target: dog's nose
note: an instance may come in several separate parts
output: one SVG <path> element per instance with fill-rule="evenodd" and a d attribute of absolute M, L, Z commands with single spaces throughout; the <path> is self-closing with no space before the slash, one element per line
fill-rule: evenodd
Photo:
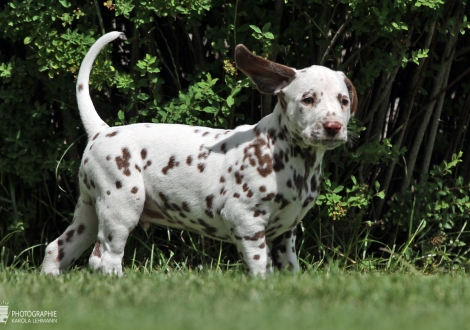
<path fill-rule="evenodd" d="M 323 126 L 327 134 L 331 136 L 338 134 L 341 129 L 343 125 L 340 123 L 336 121 L 328 121 L 324 123 Z"/>

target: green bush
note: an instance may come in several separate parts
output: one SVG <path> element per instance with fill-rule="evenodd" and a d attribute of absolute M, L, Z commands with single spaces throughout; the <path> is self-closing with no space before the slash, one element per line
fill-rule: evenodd
<path fill-rule="evenodd" d="M 260 95 L 245 76 L 234 68 L 233 51 L 236 43 L 242 43 L 259 55 L 298 68 L 318 64 L 346 72 L 357 88 L 360 102 L 356 119 L 351 124 L 352 143 L 327 153 L 324 164 L 322 195 L 303 223 L 300 258 L 307 263 L 319 258 L 344 264 L 383 267 L 405 262 L 431 269 L 443 267 L 468 267 L 468 184 L 470 180 L 470 148 L 468 127 L 470 116 L 468 5 L 462 0 L 338 1 L 237 0 L 233 3 L 219 0 L 189 1 L 53 1 L 41 0 L 35 2 L 15 0 L 0 4 L 0 134 L 0 263 L 4 266 L 39 265 L 43 256 L 44 244 L 53 239 L 70 223 L 78 192 L 76 176 L 81 153 L 86 142 L 76 106 L 74 81 L 84 54 L 99 36 L 112 30 L 124 31 L 127 39 L 112 43 L 97 58 L 91 78 L 92 98 L 103 119 L 112 126 L 138 122 L 173 123 L 230 128 L 243 124 L 256 122 L 274 106 L 274 98 Z M 138 230 L 134 232 L 126 250 L 127 262 L 143 262 L 156 251 L 176 261 L 186 259 L 195 264 L 237 259 L 233 247 L 187 233 L 183 235 L 155 227 L 147 235 Z"/>

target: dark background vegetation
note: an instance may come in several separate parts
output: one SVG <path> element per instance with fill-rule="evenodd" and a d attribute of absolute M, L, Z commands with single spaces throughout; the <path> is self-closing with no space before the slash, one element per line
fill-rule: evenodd
<path fill-rule="evenodd" d="M 469 7 L 464 0 L 361 0 L 343 1 L 321 0 L 155 0 L 76 1 L 70 0 L 14 0 L 0 3 L 0 212 L 0 266 L 40 265 L 46 244 L 57 237 L 70 223 L 77 195 L 77 167 L 87 139 L 81 126 L 75 99 L 75 77 L 84 54 L 99 36 L 113 30 L 124 31 L 127 39 L 115 42 L 104 50 L 95 63 L 91 80 L 92 98 L 101 116 L 112 126 L 140 122 L 164 122 L 232 128 L 240 124 L 256 122 L 273 109 L 275 98 L 260 95 L 244 75 L 235 70 L 233 60 L 235 44 L 242 43 L 259 55 L 296 68 L 317 64 L 344 71 L 356 86 L 360 101 L 357 115 L 351 124 L 352 142 L 326 154 L 322 195 L 301 226 L 300 257 L 303 268 L 319 260 L 334 261 L 348 267 L 385 268 L 405 262 L 428 271 L 469 266 L 469 199 L 468 186 L 470 179 L 470 54 Z M 157 255 L 161 267 L 182 263 L 191 268 L 200 265 L 225 265 L 237 263 L 233 247 L 198 236 L 153 226 L 147 234 L 140 227 L 134 231 L 126 249 L 125 263 L 143 264 Z"/>

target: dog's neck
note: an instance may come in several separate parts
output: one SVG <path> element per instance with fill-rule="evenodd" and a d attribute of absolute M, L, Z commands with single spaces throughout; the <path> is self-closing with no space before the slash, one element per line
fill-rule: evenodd
<path fill-rule="evenodd" d="M 282 154 L 285 159 L 289 159 L 289 165 L 297 167 L 300 171 L 300 167 L 304 168 L 305 173 L 309 173 L 311 169 L 317 170 L 321 168 L 321 163 L 325 149 L 306 145 L 302 139 L 293 132 L 289 130 L 288 120 L 284 110 L 279 102 L 272 113 L 262 118 L 258 124 L 254 128 L 255 136 L 263 136 L 269 143 L 272 154 L 275 158 Z"/>

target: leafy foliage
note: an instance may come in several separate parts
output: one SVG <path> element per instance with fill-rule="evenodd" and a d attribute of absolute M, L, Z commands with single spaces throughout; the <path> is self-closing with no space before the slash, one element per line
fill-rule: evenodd
<path fill-rule="evenodd" d="M 258 121 L 269 98 L 261 97 L 245 76 L 236 71 L 233 61 L 233 48 L 242 42 L 257 54 L 297 68 L 318 64 L 346 72 L 360 93 L 357 118 L 351 123 L 352 145 L 329 152 L 325 158 L 322 192 L 317 204 L 304 221 L 300 251 L 302 260 L 337 260 L 348 266 L 391 267 L 393 263 L 416 262 L 430 270 L 440 267 L 468 267 L 468 219 L 470 170 L 469 123 L 470 119 L 469 46 L 469 6 L 462 0 L 311 1 L 251 0 L 229 2 L 218 0 L 151 1 L 109 0 L 102 2 L 85 0 L 33 1 L 13 0 L 0 4 L 0 119 L 0 261 L 3 265 L 38 264 L 42 258 L 44 244 L 57 236 L 71 220 L 77 192 L 76 174 L 85 139 L 76 107 L 74 83 L 81 59 L 97 37 L 110 30 L 124 30 L 127 40 L 113 43 L 100 54 L 93 68 L 91 79 L 92 98 L 103 119 L 112 126 L 138 122 L 175 123 L 229 128 Z M 233 247 L 192 235 L 154 229 L 147 237 L 138 230 L 132 236 L 127 254 L 132 254 L 141 242 L 150 247 L 156 240 L 166 256 L 198 262 L 220 259 L 220 248 L 232 253 Z M 148 258 L 148 249 L 138 251 L 136 258 Z"/>

